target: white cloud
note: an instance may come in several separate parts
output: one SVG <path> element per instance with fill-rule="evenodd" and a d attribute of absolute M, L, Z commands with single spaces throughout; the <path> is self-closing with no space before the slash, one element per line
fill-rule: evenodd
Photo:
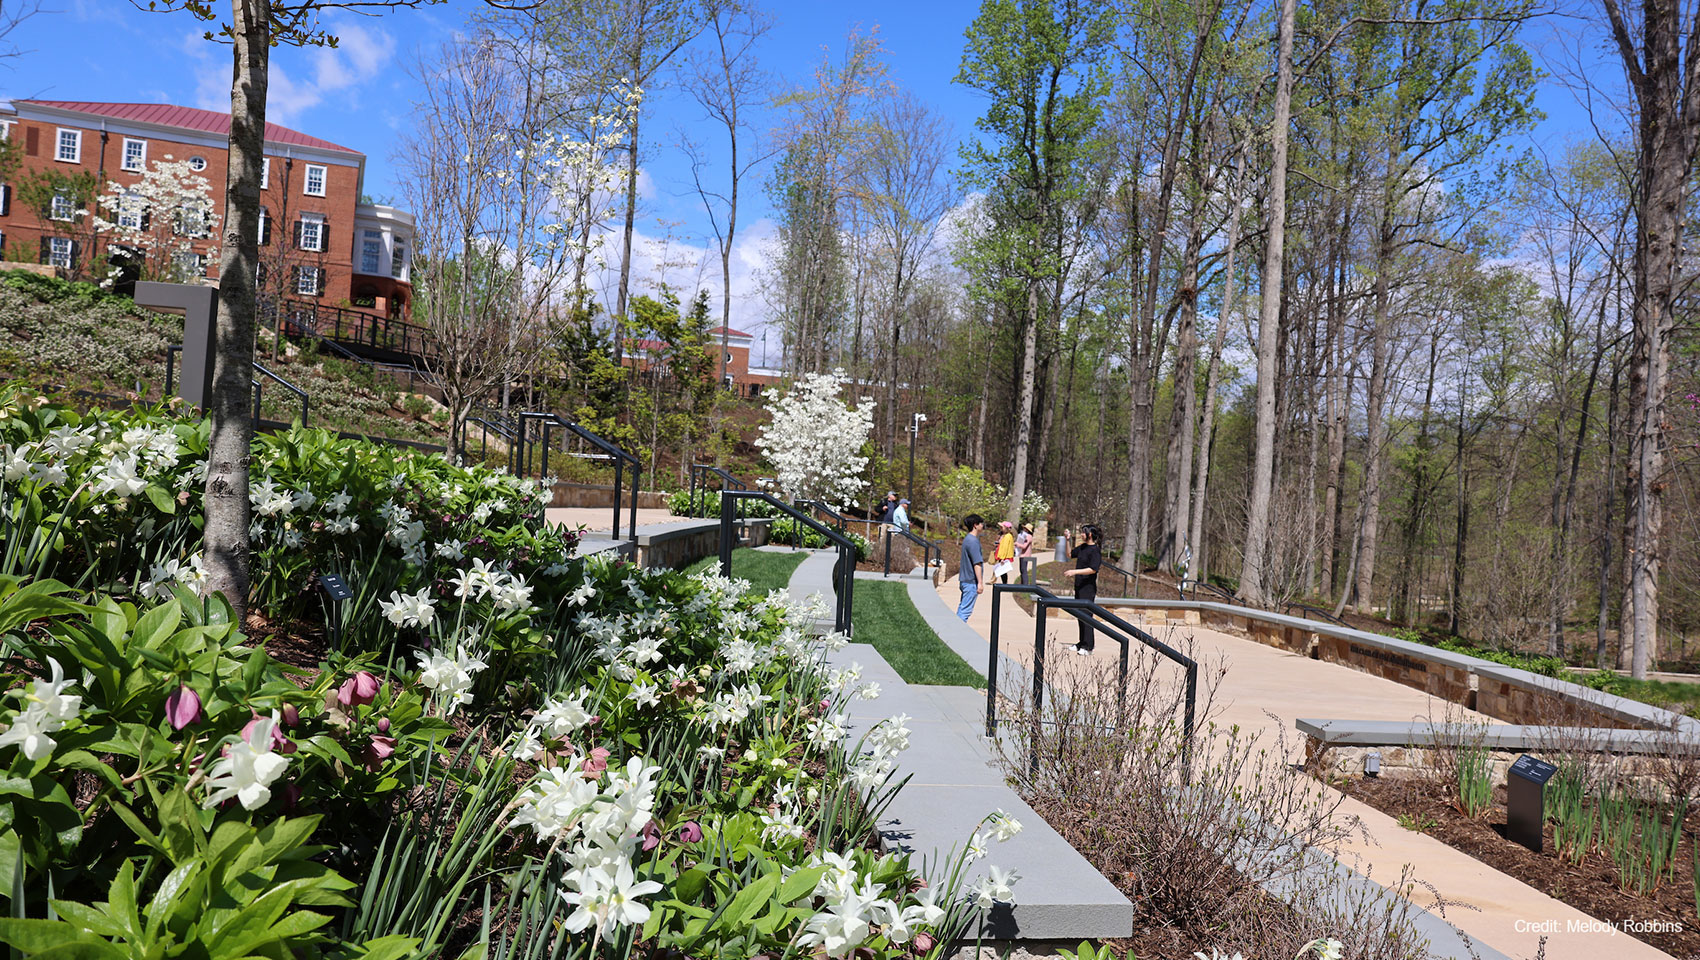
<path fill-rule="evenodd" d="M 712 240 L 702 243 L 652 234 L 639 230 L 634 232 L 631 295 L 655 295 L 665 283 L 688 305 L 700 289 L 708 293 L 715 325 L 720 321 L 722 279 L 718 245 Z M 761 291 L 761 274 L 768 266 L 767 250 L 776 228 L 772 220 L 765 218 L 739 227 L 731 255 L 731 327 L 760 338 L 767 324 L 768 308 Z M 622 237 L 618 228 L 606 232 L 602 254 L 608 266 L 592 281 L 606 309 L 611 311 L 617 299 Z M 776 360 L 779 341 L 775 338 L 770 340 L 772 355 Z M 754 361 L 760 363 L 760 346 Z"/>
<path fill-rule="evenodd" d="M 342 19 L 327 24 L 333 34 L 339 37 L 338 48 L 316 48 L 305 53 L 306 63 L 275 50 L 269 71 L 267 98 L 267 120 L 290 126 L 332 94 L 353 88 L 380 75 L 395 55 L 395 39 L 384 30 L 367 27 L 354 20 Z M 206 44 L 197 33 L 185 39 L 184 49 L 197 60 L 195 105 L 204 109 L 229 112 L 230 65 L 224 48 Z M 301 74 L 287 61 L 296 59 L 295 68 L 305 65 L 307 79 L 297 79 Z"/>

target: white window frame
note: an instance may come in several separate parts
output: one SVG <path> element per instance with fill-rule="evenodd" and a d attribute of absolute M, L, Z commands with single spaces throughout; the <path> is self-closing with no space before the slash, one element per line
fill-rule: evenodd
<path fill-rule="evenodd" d="M 115 220 L 119 228 L 128 230 L 141 231 L 144 213 L 144 205 L 140 196 L 132 191 L 128 191 L 119 198 Z"/>
<path fill-rule="evenodd" d="M 409 264 L 408 257 L 408 241 L 404 238 L 398 236 L 392 238 L 392 252 L 390 274 L 393 280 L 407 281 Z"/>
<path fill-rule="evenodd" d="M 295 291 L 297 295 L 316 297 L 323 296 L 323 269 L 317 266 L 302 265 L 299 269 Z"/>
<path fill-rule="evenodd" d="M 143 139 L 125 137 L 122 142 L 121 155 L 121 169 L 127 172 L 143 173 L 146 167 L 147 141 Z M 136 156 L 134 166 L 131 162 L 131 145 L 139 146 L 139 151 Z"/>
<path fill-rule="evenodd" d="M 384 239 L 381 231 L 373 230 L 363 230 L 361 240 L 361 268 L 359 272 L 364 275 L 375 276 L 381 275 L 383 260 Z M 367 259 L 370 254 L 371 260 Z"/>
<path fill-rule="evenodd" d="M 262 159 L 262 180 L 261 185 L 262 189 L 269 189 L 269 184 L 270 158 L 267 157 Z"/>
<path fill-rule="evenodd" d="M 304 195 L 319 197 L 325 197 L 328 180 L 328 167 L 323 165 L 306 164 L 304 175 Z M 318 189 L 314 190 L 315 171 L 317 175 Z"/>
<path fill-rule="evenodd" d="M 11 131 L 14 125 L 18 121 L 8 120 L 0 120 L 0 140 L 11 140 Z"/>
<path fill-rule="evenodd" d="M 325 249 L 325 218 L 322 214 L 303 213 L 299 222 L 301 226 L 299 250 L 322 253 Z M 307 245 L 308 226 L 310 223 L 313 227 L 314 244 Z"/>
<path fill-rule="evenodd" d="M 191 201 L 178 207 L 175 213 L 174 234 L 181 236 L 197 238 L 208 236 L 210 230 L 210 210 L 200 203 Z M 191 215 L 198 215 L 198 230 L 192 229 Z"/>
<path fill-rule="evenodd" d="M 65 269 L 71 269 L 74 242 L 71 238 L 59 237 L 49 237 L 49 260 L 48 265 Z"/>
<path fill-rule="evenodd" d="M 79 163 L 83 131 L 71 128 L 57 128 L 55 143 L 55 159 L 60 162 Z M 66 144 L 65 139 L 68 134 L 72 137 L 70 156 L 66 156 Z"/>
<path fill-rule="evenodd" d="M 70 222 L 74 220 L 76 207 L 71 197 L 65 194 L 56 192 L 50 200 L 49 211 L 49 219 L 64 222 Z M 61 204 L 63 204 L 63 214 L 61 210 Z"/>
<path fill-rule="evenodd" d="M 199 155 L 190 156 L 188 163 L 190 169 L 194 172 L 201 172 L 205 170 L 208 164 L 206 158 Z"/>

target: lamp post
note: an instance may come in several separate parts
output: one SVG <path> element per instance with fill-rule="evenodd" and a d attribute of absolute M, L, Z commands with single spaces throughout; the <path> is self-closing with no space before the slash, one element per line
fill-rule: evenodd
<path fill-rule="evenodd" d="M 914 479 L 914 459 L 916 438 L 918 434 L 920 424 L 927 421 L 926 415 L 922 413 L 914 413 L 910 424 L 907 429 L 910 435 L 909 448 L 908 482 L 907 497 L 913 505 L 914 495 L 913 485 Z"/>

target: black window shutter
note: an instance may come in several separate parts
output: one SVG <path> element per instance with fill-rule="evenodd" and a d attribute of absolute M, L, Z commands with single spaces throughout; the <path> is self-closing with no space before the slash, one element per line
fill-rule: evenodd
<path fill-rule="evenodd" d="M 303 223 L 299 219 L 293 223 L 293 237 L 294 245 L 297 249 L 301 249 L 302 243 Z"/>
<path fill-rule="evenodd" d="M 330 253 L 330 224 L 328 218 L 320 221 L 320 253 Z"/>
<path fill-rule="evenodd" d="M 10 184 L 0 185 L 0 217 L 9 216 L 12 191 Z"/>
<path fill-rule="evenodd" d="M 139 231 L 145 232 L 150 229 L 151 215 L 150 210 L 144 209 L 141 214 Z"/>
<path fill-rule="evenodd" d="M 267 277 L 267 265 L 262 261 L 256 264 L 256 286 L 262 288 L 265 286 Z"/>
<path fill-rule="evenodd" d="M 293 266 L 290 271 L 289 288 L 287 292 L 291 295 L 298 294 L 300 282 L 301 270 L 301 266 Z"/>
<path fill-rule="evenodd" d="M 26 132 L 26 154 L 33 157 L 39 155 L 39 130 L 34 127 L 29 127 Z"/>
<path fill-rule="evenodd" d="M 72 269 L 75 269 L 80 261 L 80 242 L 73 239 L 70 243 L 70 264 Z"/>
<path fill-rule="evenodd" d="M 40 238 L 40 250 L 39 263 L 47 265 L 50 261 L 50 240 L 47 236 Z"/>

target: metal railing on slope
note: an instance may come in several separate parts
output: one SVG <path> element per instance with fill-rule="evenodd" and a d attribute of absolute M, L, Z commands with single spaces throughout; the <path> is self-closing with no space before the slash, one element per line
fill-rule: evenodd
<path fill-rule="evenodd" d="M 1197 594 L 1201 591 L 1225 602 L 1237 605 L 1242 605 L 1242 601 L 1234 594 L 1210 582 L 1189 579 L 1181 582 L 1179 589 L 1183 597 L 1190 591 L 1193 595 L 1192 599 L 1198 599 Z"/>
<path fill-rule="evenodd" d="M 301 405 L 301 426 L 308 426 L 310 410 L 310 399 L 307 393 L 294 384 L 258 362 L 253 360 L 252 367 L 259 375 L 276 383 L 297 397 Z M 167 349 L 166 376 L 164 395 L 168 399 L 175 394 L 177 357 L 183 350 L 182 345 L 169 345 Z M 253 389 L 253 402 L 252 419 L 257 423 L 262 420 L 263 380 L 254 377 L 251 381 Z"/>
<path fill-rule="evenodd" d="M 548 472 L 548 458 L 552 448 L 550 430 L 559 429 L 562 434 L 576 436 L 602 453 L 586 454 L 563 450 L 568 456 L 578 456 L 611 461 L 615 468 L 612 538 L 620 540 L 620 518 L 624 497 L 624 472 L 629 466 L 631 478 L 629 510 L 629 538 L 636 540 L 636 518 L 641 480 L 642 462 L 638 458 L 585 427 L 552 413 L 536 411 L 525 411 L 517 414 L 519 430 L 517 439 L 510 447 L 510 462 L 515 475 L 525 475 L 533 452 L 539 453 L 538 472 L 540 477 Z M 529 438 L 529 428 L 533 423 L 541 427 L 541 441 L 533 445 Z"/>
<path fill-rule="evenodd" d="M 1290 613 L 1295 609 L 1299 611 L 1301 616 L 1307 619 L 1313 617 L 1338 626 L 1351 627 L 1348 622 L 1328 611 L 1311 605 L 1296 601 L 1288 601 L 1283 604 L 1283 612 Z"/>
<path fill-rule="evenodd" d="M 728 490 L 721 493 L 721 505 L 719 551 L 722 575 L 730 578 L 733 547 L 737 538 L 737 510 L 739 501 L 758 500 L 768 504 L 781 514 L 789 517 L 822 535 L 837 548 L 839 556 L 834 568 L 833 583 L 836 596 L 834 629 L 847 635 L 851 633 L 853 595 L 857 554 L 856 545 L 842 534 L 764 491 Z"/>
<path fill-rule="evenodd" d="M 1062 609 L 1094 631 L 1117 641 L 1120 647 L 1118 710 L 1124 717 L 1131 643 L 1139 643 L 1181 666 L 1185 671 L 1185 710 L 1183 734 L 1183 765 L 1190 770 L 1191 748 L 1196 720 L 1197 664 L 1193 659 L 1165 644 L 1094 602 L 1060 597 L 1037 585 L 992 584 L 992 621 L 987 681 L 986 735 L 995 738 L 997 728 L 998 670 L 1000 651 L 1001 597 L 1006 593 L 1033 594 L 1036 609 L 1032 693 L 1032 715 L 1035 726 L 1041 721 L 1045 692 L 1045 670 L 1047 639 L 1047 614 L 1050 609 Z M 1030 764 L 1036 763 L 1036 757 L 1030 757 Z"/>
<path fill-rule="evenodd" d="M 886 532 L 884 558 L 884 576 L 889 576 L 891 572 L 891 545 L 893 536 L 900 536 L 920 546 L 923 551 L 923 571 L 930 573 L 933 568 L 932 561 L 936 558 L 942 564 L 942 544 L 921 537 L 907 530 L 887 525 Z"/>
<path fill-rule="evenodd" d="M 711 477 L 720 479 L 720 490 L 748 490 L 749 486 L 722 468 L 711 465 L 693 463 L 690 468 L 690 487 L 689 502 L 692 517 L 702 516 L 704 512 L 703 507 L 706 502 L 706 494 L 710 491 L 709 482 Z"/>

